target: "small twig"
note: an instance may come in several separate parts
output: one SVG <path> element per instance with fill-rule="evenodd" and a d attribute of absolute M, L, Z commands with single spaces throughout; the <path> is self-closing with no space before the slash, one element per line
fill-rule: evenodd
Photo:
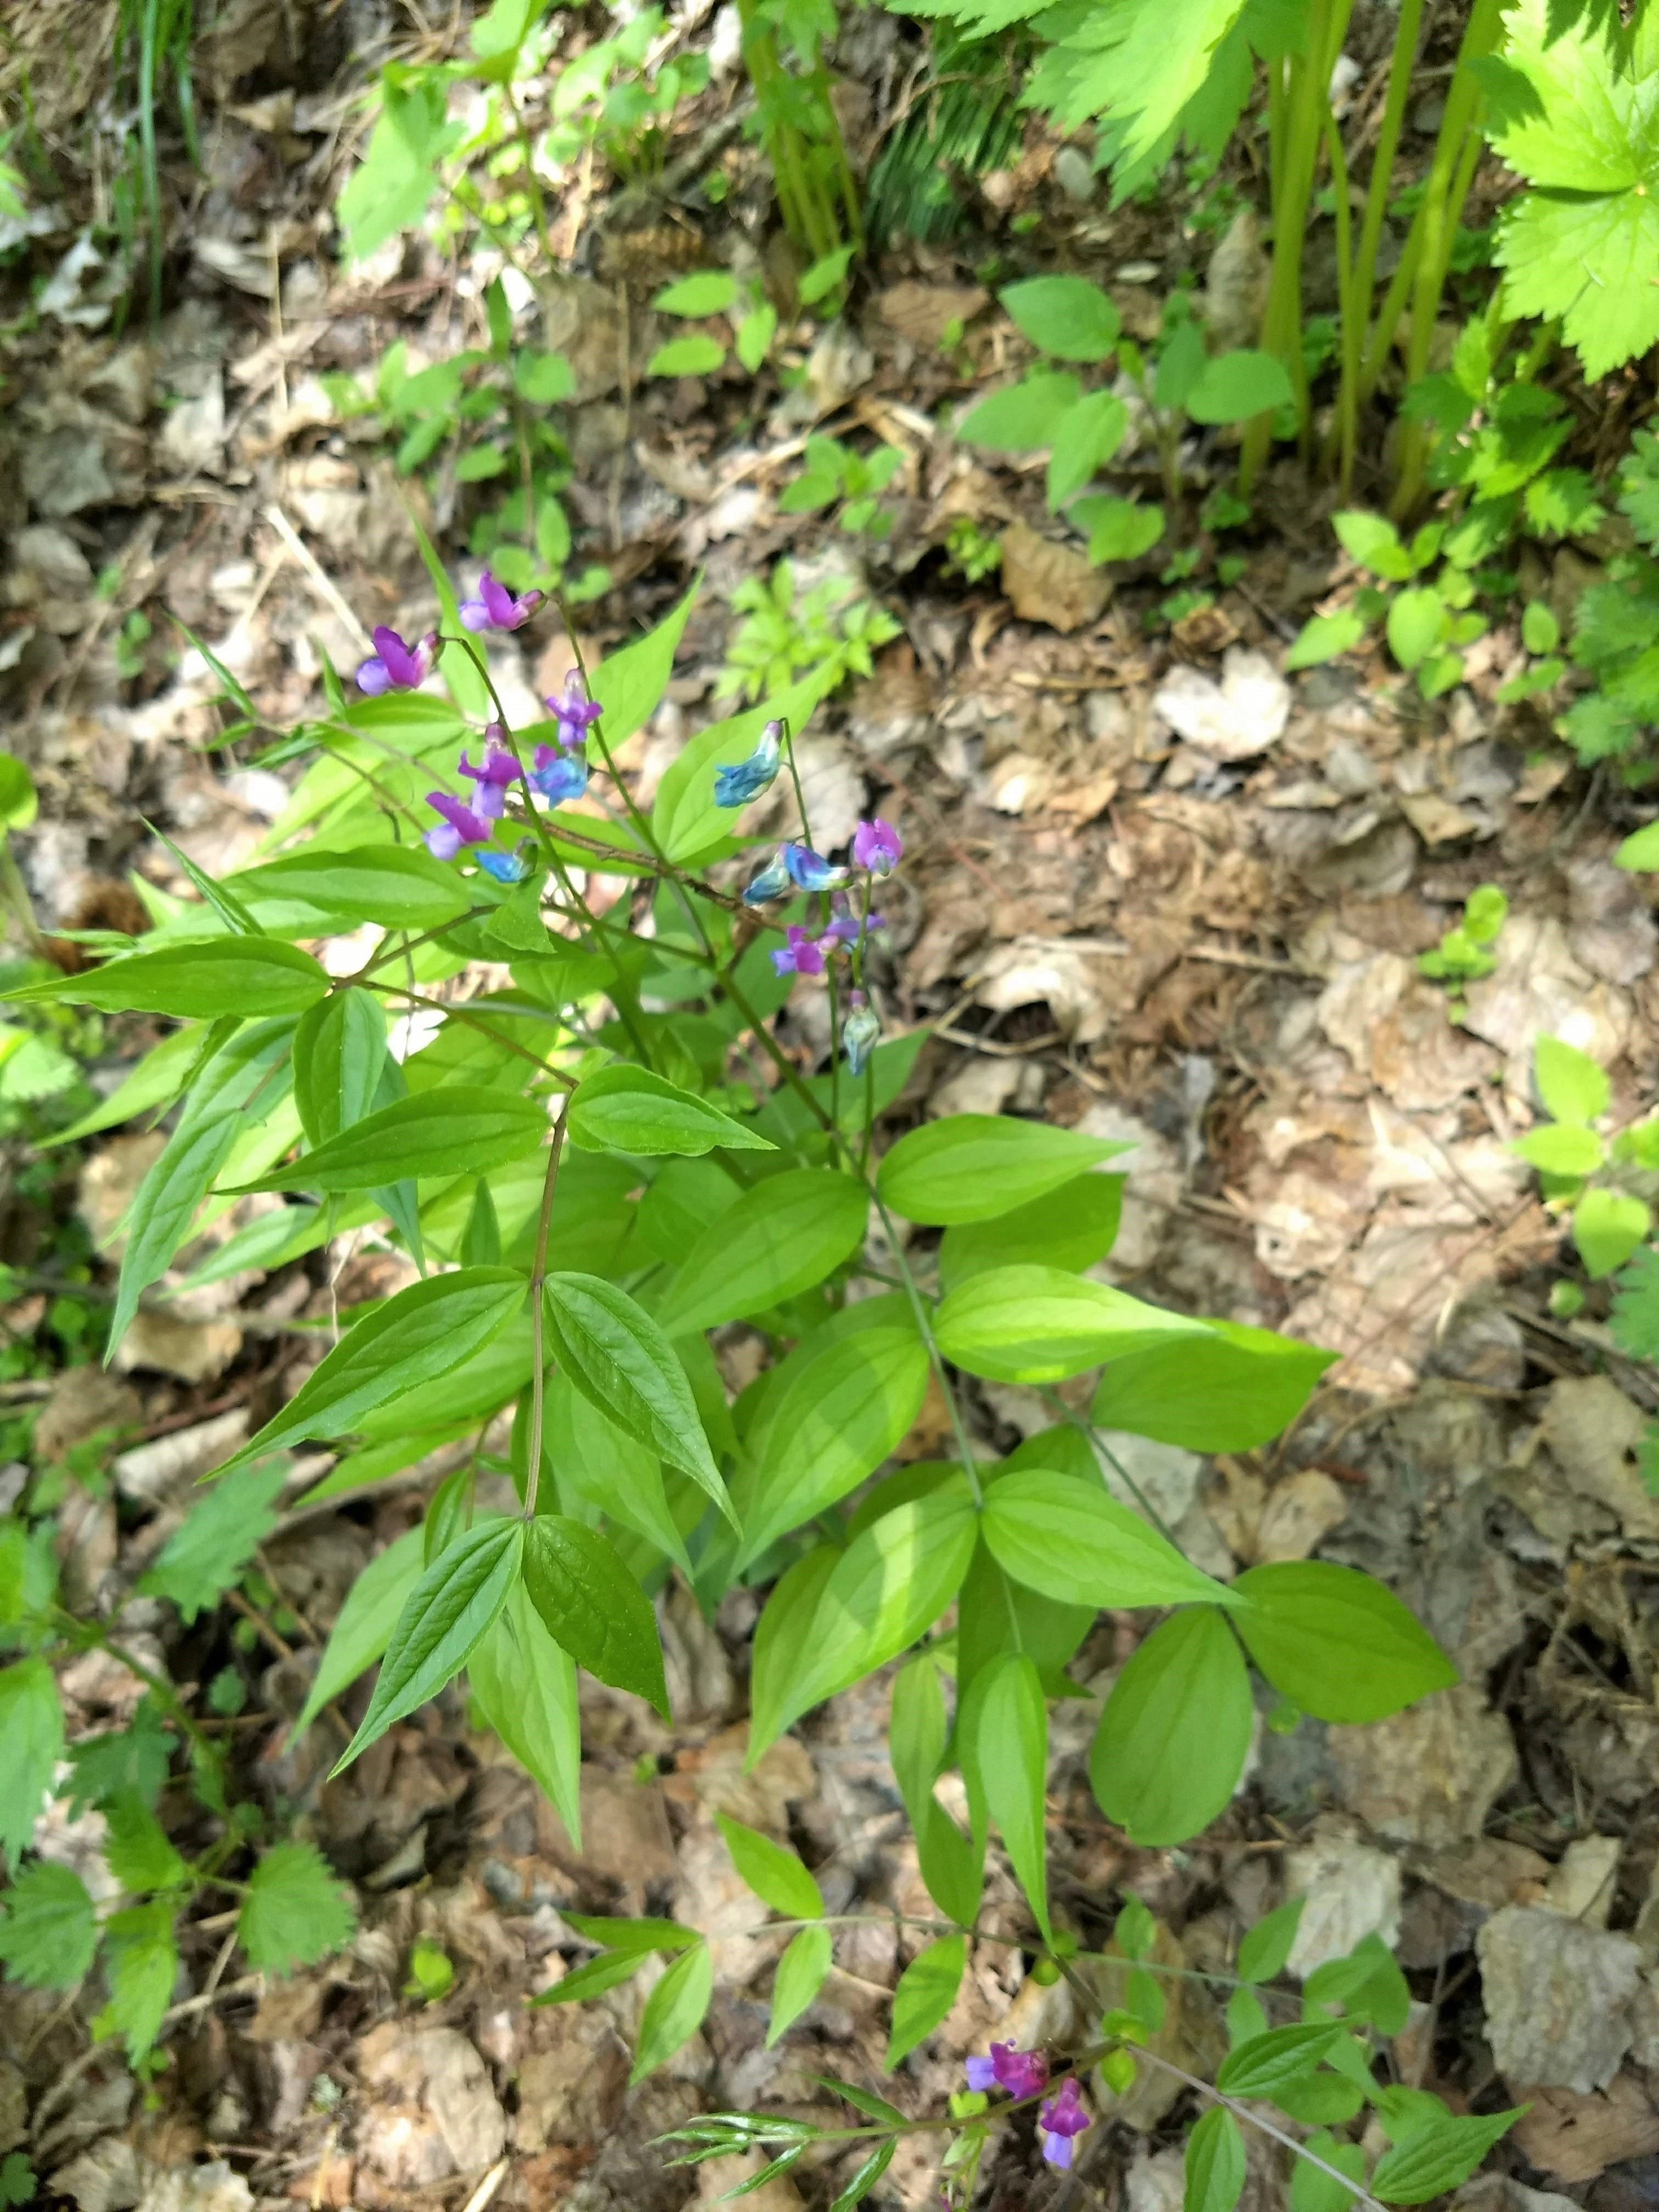
<path fill-rule="evenodd" d="M 264 517 L 296 560 L 300 562 L 318 592 L 366 653 L 373 651 L 373 641 L 351 607 L 295 531 L 278 503 L 272 501 L 264 510 Z"/>

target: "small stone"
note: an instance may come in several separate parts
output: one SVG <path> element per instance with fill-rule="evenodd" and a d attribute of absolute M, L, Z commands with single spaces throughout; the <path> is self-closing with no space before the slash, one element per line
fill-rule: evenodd
<path fill-rule="evenodd" d="M 1586 2096 L 1610 2081 L 1633 2039 L 1632 2007 L 1639 1985 L 1641 1951 L 1627 1938 L 1589 1927 L 1541 1906 L 1510 1906 L 1494 1914 L 1476 1936 L 1489 2039 L 1498 2067 L 1513 2085 L 1558 2087 Z"/>
<path fill-rule="evenodd" d="M 1546 1901 L 1550 1908 L 1589 1927 L 1606 1929 L 1615 1892 L 1617 1870 L 1625 1839 L 1615 1836 L 1590 1835 L 1570 1843 L 1546 1884 Z"/>
<path fill-rule="evenodd" d="M 1391 1948 L 1399 1934 L 1402 1878 L 1398 1863 L 1389 1855 L 1363 1843 L 1352 1831 L 1330 1822 L 1311 1844 L 1286 1855 L 1285 1894 L 1304 1899 L 1295 1941 L 1287 1962 L 1288 1971 L 1301 1979 L 1331 1960 L 1345 1957 L 1364 1936 L 1376 1932 Z"/>
<path fill-rule="evenodd" d="M 1234 647 L 1225 653 L 1220 683 L 1195 668 L 1180 664 L 1171 670 L 1152 700 L 1152 708 L 1181 737 L 1215 759 L 1226 762 L 1248 759 L 1263 753 L 1282 736 L 1289 719 L 1291 696 L 1288 684 L 1265 653 Z"/>
<path fill-rule="evenodd" d="M 1052 167 L 1053 178 L 1068 198 L 1080 205 L 1088 204 L 1095 198 L 1097 179 L 1091 162 L 1079 148 L 1068 145 L 1060 149 L 1054 157 Z"/>

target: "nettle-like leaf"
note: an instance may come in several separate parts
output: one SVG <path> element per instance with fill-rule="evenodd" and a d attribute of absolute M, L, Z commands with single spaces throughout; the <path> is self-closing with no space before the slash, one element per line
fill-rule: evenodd
<path fill-rule="evenodd" d="M 356 1926 L 356 1914 L 345 1887 L 337 1881 L 313 1844 L 292 1840 L 276 1844 L 260 1858 L 251 1875 L 237 1922 L 237 1934 L 251 1965 L 256 1971 L 283 1974 L 317 1961 L 349 1941 Z"/>
<path fill-rule="evenodd" d="M 35 1860 L 15 1876 L 0 1900 L 0 1958 L 9 1978 L 27 1987 L 70 1988 L 90 1969 L 100 1936 L 94 1905 L 78 1874 L 50 1860 Z"/>
<path fill-rule="evenodd" d="M 1649 40 L 1626 48 L 1586 20 L 1553 37 L 1547 0 L 1522 0 L 1507 17 L 1507 62 L 1538 95 L 1534 112 L 1507 117 L 1492 135 L 1501 156 L 1534 188 L 1510 203 L 1500 217 L 1494 252 L 1504 272 L 1504 306 L 1510 315 L 1558 319 L 1592 381 L 1645 351 L 1659 339 L 1659 289 L 1650 280 L 1659 264 L 1659 138 L 1653 131 L 1654 78 L 1659 69 Z"/>
<path fill-rule="evenodd" d="M 280 1455 L 238 1468 L 199 1497 L 149 1568 L 140 1577 L 137 1587 L 142 1594 L 171 1599 L 186 1626 L 216 1605 L 225 1591 L 235 1583 L 258 1547 L 277 1525 L 275 1502 L 289 1479 L 289 1462 Z"/>

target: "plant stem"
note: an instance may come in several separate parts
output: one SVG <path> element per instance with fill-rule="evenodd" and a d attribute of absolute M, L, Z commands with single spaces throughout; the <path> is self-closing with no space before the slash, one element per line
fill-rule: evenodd
<path fill-rule="evenodd" d="M 534 164 L 532 142 L 524 114 L 519 105 L 510 76 L 502 81 L 501 90 L 514 125 L 514 134 L 522 153 L 525 173 L 538 239 L 550 273 L 556 265 L 557 258 L 552 243 L 544 195 Z"/>
<path fill-rule="evenodd" d="M 532 1410 L 523 1518 L 531 1521 L 536 1513 L 541 1469 L 544 1419 L 544 1285 L 550 1224 L 565 1132 L 565 1121 L 562 1114 L 555 1127 L 544 1184 L 531 1281 L 532 1351 Z"/>
<path fill-rule="evenodd" d="M 959 1458 L 968 1478 L 975 1506 L 983 1505 L 983 1490 L 973 1449 L 913 1273 L 886 1206 L 872 1182 L 867 1185 L 902 1276 L 915 1321 L 945 1402 Z"/>

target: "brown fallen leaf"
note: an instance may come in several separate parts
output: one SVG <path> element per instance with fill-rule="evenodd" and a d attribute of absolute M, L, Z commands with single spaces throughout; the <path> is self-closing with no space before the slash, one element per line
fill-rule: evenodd
<path fill-rule="evenodd" d="M 1104 572 L 1092 567 L 1082 551 L 1044 538 L 1024 523 L 1015 521 L 1001 536 L 1001 585 L 1016 613 L 1023 619 L 1042 623 L 1065 634 L 1084 628 L 1097 620 L 1109 601 L 1113 586 Z"/>
<path fill-rule="evenodd" d="M 900 336 L 920 346 L 937 346 L 951 324 L 967 324 L 988 305 L 989 295 L 982 288 L 927 284 L 909 280 L 892 286 L 879 295 L 876 305 L 883 320 Z"/>
<path fill-rule="evenodd" d="M 1528 2162 L 1555 2179 L 1566 2183 L 1589 2182 L 1612 2164 L 1659 2151 L 1659 2111 L 1637 2076 L 1622 2071 L 1601 2091 L 1584 2095 L 1560 2087 L 1540 2087 L 1517 2094 L 1517 2101 L 1530 2100 L 1530 2108 L 1516 2125 L 1511 2139 Z"/>

